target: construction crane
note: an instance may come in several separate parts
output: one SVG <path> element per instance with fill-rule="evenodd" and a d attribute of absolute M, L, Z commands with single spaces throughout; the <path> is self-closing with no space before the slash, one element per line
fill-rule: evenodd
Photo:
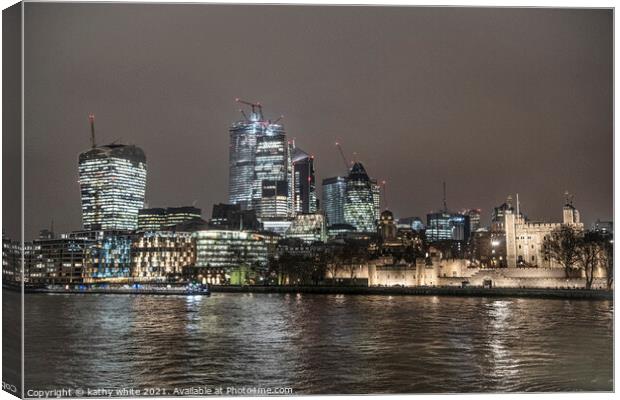
<path fill-rule="evenodd" d="M 349 162 L 346 157 L 339 142 L 336 142 L 335 144 L 338 149 L 342 159 L 345 165 L 345 168 L 348 173 L 349 169 Z"/>
<path fill-rule="evenodd" d="M 239 98 L 234 99 L 238 103 L 246 105 L 251 107 L 252 111 L 252 114 L 255 114 L 258 108 L 258 112 L 259 118 L 261 121 L 263 119 L 262 106 L 259 102 L 254 103 L 243 100 Z"/>

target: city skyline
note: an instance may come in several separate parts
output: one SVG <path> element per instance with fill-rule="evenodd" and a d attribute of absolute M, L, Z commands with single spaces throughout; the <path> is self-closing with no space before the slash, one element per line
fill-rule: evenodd
<path fill-rule="evenodd" d="M 277 40 L 275 31 L 265 31 L 273 43 L 265 70 L 274 71 L 257 84 L 249 65 L 223 73 L 238 56 L 216 44 L 217 36 L 190 40 L 201 32 L 222 33 L 225 27 L 215 20 L 233 17 L 227 6 L 178 7 L 171 9 L 189 23 L 179 34 L 166 14 L 166 6 L 142 7 L 140 12 L 147 34 L 137 35 L 130 23 L 132 6 L 122 5 L 127 12 L 106 14 L 107 6 L 89 5 L 90 20 L 81 22 L 77 15 L 85 11 L 78 5 L 55 5 L 53 10 L 39 4 L 29 7 L 33 24 L 25 39 L 42 41 L 27 58 L 26 73 L 33 83 L 26 89 L 26 161 L 37 158 L 37 168 L 26 168 L 26 239 L 32 238 L 53 219 L 58 232 L 77 230 L 81 225 L 79 186 L 77 182 L 77 154 L 87 150 L 89 142 L 88 111 L 96 113 L 100 145 L 119 139 L 144 149 L 149 164 L 145 201 L 153 208 L 195 204 L 208 214 L 213 204 L 227 202 L 228 128 L 238 117 L 235 96 L 261 102 L 271 118 L 283 114 L 286 135 L 315 157 L 316 184 L 318 191 L 323 178 L 346 174 L 334 142 L 340 141 L 349 157 L 354 152 L 372 177 L 387 181 L 387 206 L 398 217 L 423 217 L 442 208 L 442 180 L 448 182 L 448 209 L 481 208 L 483 226 L 489 223 L 492 209 L 505 201 L 507 195 L 519 192 L 524 212 L 533 219 L 556 220 L 565 189 L 573 193 L 587 226 L 597 219 L 612 219 L 611 72 L 606 61 L 611 54 L 609 13 L 594 10 L 575 14 L 568 10 L 510 10 L 511 19 L 500 10 L 464 10 L 456 26 L 425 42 L 390 44 L 395 39 L 437 30 L 429 21 L 450 18 L 450 10 L 405 8 L 414 28 L 402 24 L 397 9 L 356 10 L 352 15 L 337 7 L 329 17 L 321 17 L 318 7 L 253 8 L 267 20 L 281 18 L 285 28 L 297 33 L 297 42 L 310 46 L 312 54 L 322 53 L 330 34 L 340 34 L 325 51 L 335 54 L 315 61 L 310 71 L 301 67 L 308 59 L 293 41 Z M 365 34 L 361 28 L 368 13 L 385 26 L 385 36 L 368 39 L 368 54 L 356 47 L 357 66 L 346 77 L 345 73 L 353 64 L 337 51 L 344 51 L 347 36 Z M 473 29 L 486 51 L 479 61 L 446 59 L 449 52 L 471 50 L 471 43 L 456 41 L 460 29 Z M 186 61 L 199 47 L 223 57 L 200 58 L 183 74 L 151 52 L 159 48 L 173 59 Z M 246 17 L 239 31 L 228 32 L 241 53 L 256 50 L 236 36 L 264 25 Z M 529 20 L 529 29 L 554 29 L 542 44 L 530 42 L 517 21 Z M 516 63 L 502 62 L 490 76 L 482 72 L 490 61 L 489 48 Z M 77 45 L 79 57 L 72 55 L 45 63 L 51 52 L 65 51 Z M 316 23 L 323 21 L 327 32 L 309 31 L 310 23 L 300 25 L 302 13 Z M 511 35 L 492 38 L 486 36 L 508 23 Z M 514 48 L 504 51 L 502 45 L 520 46 L 524 60 L 514 59 Z M 376 68 L 392 71 L 398 78 L 371 75 Z M 417 49 L 427 56 L 406 58 L 400 53 Z M 66 36 L 65 16 L 57 10 L 65 10 L 74 39 Z M 128 35 L 126 43 L 105 44 L 118 35 Z M 290 58 L 272 61 L 273 52 L 284 55 L 297 48 Z M 113 17 L 118 32 L 111 32 L 105 21 Z M 447 69 L 443 61 L 458 61 L 460 68 Z M 441 86 L 440 79 L 453 71 L 456 76 Z M 170 47 L 183 38 L 185 47 L 175 51 Z M 554 46 L 555 54 L 545 54 L 543 43 Z M 387 48 L 383 58 L 376 59 L 378 49 Z M 198 74 L 199 65 L 213 74 Z M 37 26 L 48 26 L 47 32 L 37 31 Z M 428 78 L 433 90 L 416 72 Z M 449 47 L 445 54 L 437 41 Z M 281 78 L 288 86 L 275 85 Z M 498 74 L 510 72 L 503 81 Z M 49 31 L 50 22 L 59 25 Z M 324 75 L 329 67 L 334 75 Z"/>

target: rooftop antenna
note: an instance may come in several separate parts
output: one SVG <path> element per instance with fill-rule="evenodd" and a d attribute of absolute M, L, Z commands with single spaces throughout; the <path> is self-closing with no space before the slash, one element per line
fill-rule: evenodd
<path fill-rule="evenodd" d="M 443 208 L 444 212 L 447 212 L 447 208 L 446 193 L 446 183 L 447 182 L 443 181 Z"/>
<path fill-rule="evenodd" d="M 54 235 L 54 221 L 52 217 L 50 225 L 50 232 L 52 236 L 53 239 Z"/>
<path fill-rule="evenodd" d="M 280 117 L 276 119 L 276 120 L 271 123 L 276 124 L 284 118 L 284 115 L 280 115 Z"/>
<path fill-rule="evenodd" d="M 95 120 L 95 116 L 91 111 L 88 116 L 90 126 L 91 134 L 91 144 L 92 148 L 95 148 L 96 146 L 95 135 L 95 126 L 94 124 Z"/>

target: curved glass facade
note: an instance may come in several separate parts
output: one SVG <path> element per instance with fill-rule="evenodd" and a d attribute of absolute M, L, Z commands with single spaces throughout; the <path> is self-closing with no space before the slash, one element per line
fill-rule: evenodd
<path fill-rule="evenodd" d="M 375 191 L 375 186 L 368 176 L 364 168 L 361 163 L 355 163 L 347 179 L 344 207 L 344 213 L 345 223 L 349 224 L 355 227 L 358 232 L 376 232 L 377 210 L 376 205 L 377 195 Z"/>
<path fill-rule="evenodd" d="M 79 180 L 81 195 L 83 228 L 89 230 L 137 229 L 138 213 L 144 206 L 147 170 L 145 153 L 139 148 L 132 145 L 111 145 L 96 147 L 79 154 Z"/>
<path fill-rule="evenodd" d="M 229 160 L 229 203 L 234 204 L 239 204 L 243 210 L 251 207 L 255 158 L 257 140 L 257 136 L 264 131 L 264 126 L 258 121 L 258 117 L 251 121 L 239 121 L 232 125 L 229 131 L 230 135 Z"/>

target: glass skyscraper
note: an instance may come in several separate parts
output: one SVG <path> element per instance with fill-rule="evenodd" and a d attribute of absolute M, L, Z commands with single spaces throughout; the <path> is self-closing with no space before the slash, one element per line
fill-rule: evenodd
<path fill-rule="evenodd" d="M 357 162 L 353 166 L 347 178 L 344 208 L 344 213 L 345 223 L 349 224 L 355 227 L 358 232 L 376 232 L 377 210 L 376 204 L 377 196 L 375 186 L 376 184 L 372 182 L 361 163 Z"/>
<path fill-rule="evenodd" d="M 346 177 L 335 176 L 337 177 L 334 177 L 323 179 L 322 184 L 322 198 L 321 205 L 326 217 L 328 225 L 345 224 L 344 211 L 344 207 L 346 188 Z"/>
<path fill-rule="evenodd" d="M 374 217 L 375 221 L 379 221 L 381 212 L 381 192 L 380 185 L 378 184 L 376 179 L 371 179 L 372 191 L 373 195 L 374 213 Z"/>
<path fill-rule="evenodd" d="M 79 180 L 81 196 L 83 226 L 85 230 L 136 229 L 138 218 L 138 211 L 144 207 L 147 169 L 145 154 L 139 147 L 132 145 L 111 144 L 92 148 L 79 155 Z"/>
<path fill-rule="evenodd" d="M 251 208 L 257 137 L 265 131 L 266 126 L 261 123 L 262 116 L 253 112 L 248 119 L 234 123 L 229 130 L 230 136 L 229 159 L 229 203 L 234 204 L 239 204 L 243 210 Z"/>
<path fill-rule="evenodd" d="M 292 174 L 289 147 L 283 127 L 276 124 L 267 124 L 264 132 L 257 137 L 255 161 L 253 179 L 252 205 L 257 211 L 258 218 L 282 218 L 291 217 L 293 209 L 292 186 Z"/>
<path fill-rule="evenodd" d="M 255 209 L 259 218 L 287 218 L 293 215 L 293 196 L 292 167 L 290 149 L 283 126 L 264 119 L 261 105 L 241 102 L 252 106 L 252 111 L 248 118 L 244 113 L 244 119 L 233 124 L 230 130 L 229 175 L 229 203 L 240 205 L 242 210 Z"/>
<path fill-rule="evenodd" d="M 297 147 L 296 148 L 293 142 L 291 156 L 293 175 L 293 185 L 294 207 L 296 213 L 315 213 L 317 210 L 317 202 L 315 182 L 314 157 Z"/>
<path fill-rule="evenodd" d="M 469 216 L 456 213 L 451 213 L 445 210 L 444 211 L 427 214 L 427 220 L 426 235 L 429 242 L 435 242 L 444 240 L 467 241 L 470 235 L 470 225 Z"/>

